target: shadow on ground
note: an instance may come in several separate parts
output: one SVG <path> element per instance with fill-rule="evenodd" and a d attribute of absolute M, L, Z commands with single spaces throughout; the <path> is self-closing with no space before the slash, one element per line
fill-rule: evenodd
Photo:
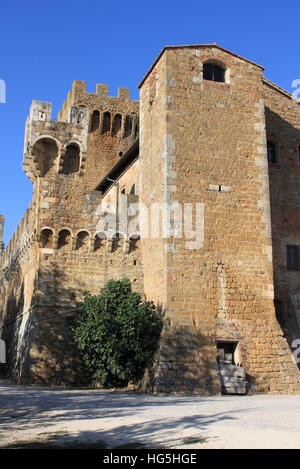
<path fill-rule="evenodd" d="M 98 390 L 69 390 L 42 388 L 37 388 L 29 386 L 13 386 L 0 383 L 0 448 L 44 448 L 68 447 L 75 448 L 117 448 L 121 443 L 123 448 L 153 447 L 153 441 L 158 442 L 160 433 L 166 435 L 154 447 L 172 447 L 169 445 L 201 443 L 206 441 L 203 433 L 211 423 L 236 419 L 228 412 L 205 415 L 201 413 L 201 404 L 206 402 L 196 397 L 158 396 L 128 392 L 106 392 Z M 170 407 L 194 404 L 196 399 L 199 411 L 191 416 L 165 417 L 173 414 Z M 104 420 L 116 418 L 129 418 L 128 423 L 123 421 L 115 428 L 107 429 Z M 79 422 L 81 428 L 89 422 L 91 430 L 77 432 L 69 429 L 69 425 L 75 421 Z M 149 418 L 149 410 L 158 406 L 162 409 L 159 418 Z M 15 432 L 17 436 L 22 435 L 21 439 L 27 441 L 16 441 L 18 436 L 14 439 L 13 443 L 4 440 Z M 189 440 L 183 432 L 188 429 L 193 429 L 193 435 Z M 52 427 L 59 424 L 67 426 L 65 431 L 60 431 Z M 35 434 L 33 438 L 38 441 L 29 441 L 26 435 L 27 431 Z M 138 417 L 138 423 L 130 421 L 130 417 Z M 93 421 L 99 421 L 100 428 L 94 428 L 98 423 Z M 40 428 L 41 432 L 37 433 Z"/>

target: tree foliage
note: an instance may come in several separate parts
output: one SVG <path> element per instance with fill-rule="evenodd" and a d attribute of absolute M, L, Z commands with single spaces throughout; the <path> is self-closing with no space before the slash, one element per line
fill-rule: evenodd
<path fill-rule="evenodd" d="M 78 307 L 73 329 L 75 342 L 82 358 L 91 375 L 103 385 L 108 386 L 125 386 L 130 382 L 135 383 L 140 380 L 146 367 L 150 364 L 159 338 L 162 326 L 162 320 L 156 315 L 154 303 L 144 302 L 140 294 L 132 292 L 130 281 L 126 278 L 118 281 L 111 280 L 103 287 L 99 296 L 87 295 L 84 300 Z"/>

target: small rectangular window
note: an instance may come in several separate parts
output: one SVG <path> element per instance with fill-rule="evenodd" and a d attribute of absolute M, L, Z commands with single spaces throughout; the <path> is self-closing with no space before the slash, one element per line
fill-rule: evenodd
<path fill-rule="evenodd" d="M 268 162 L 271 163 L 276 163 L 277 159 L 276 150 L 276 146 L 273 142 L 267 141 L 267 150 Z"/>
<path fill-rule="evenodd" d="M 299 259 L 299 246 L 295 245 L 291 245 L 287 246 L 287 269 L 290 270 L 300 270 Z"/>
<path fill-rule="evenodd" d="M 203 79 L 218 82 L 225 82 L 225 69 L 215 64 L 207 63 L 206 62 L 203 66 Z"/>

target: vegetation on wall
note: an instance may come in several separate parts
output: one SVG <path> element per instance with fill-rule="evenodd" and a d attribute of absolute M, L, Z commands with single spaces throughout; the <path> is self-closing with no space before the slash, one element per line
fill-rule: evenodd
<path fill-rule="evenodd" d="M 136 383 L 142 378 L 145 368 L 150 365 L 160 334 L 162 326 L 162 320 L 156 313 L 154 303 L 142 300 L 141 295 L 132 291 L 130 282 L 127 278 L 117 281 L 111 280 L 103 287 L 99 296 L 87 295 L 84 300 L 78 307 L 73 328 L 75 342 L 85 365 L 93 377 L 104 386 L 125 386 L 129 383 Z"/>

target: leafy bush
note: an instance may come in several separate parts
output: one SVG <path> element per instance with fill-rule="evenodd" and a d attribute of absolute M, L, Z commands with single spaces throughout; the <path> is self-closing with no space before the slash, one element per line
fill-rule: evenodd
<path fill-rule="evenodd" d="M 162 320 L 156 315 L 154 303 L 148 302 L 143 302 L 140 294 L 132 292 L 131 285 L 127 278 L 117 281 L 110 280 L 102 289 L 99 296 L 86 296 L 83 302 L 79 305 L 74 324 L 74 339 L 83 360 L 91 375 L 103 385 L 108 386 L 125 386 L 129 382 L 136 383 L 142 376 L 145 369 L 150 363 L 159 338 L 162 326 Z"/>

